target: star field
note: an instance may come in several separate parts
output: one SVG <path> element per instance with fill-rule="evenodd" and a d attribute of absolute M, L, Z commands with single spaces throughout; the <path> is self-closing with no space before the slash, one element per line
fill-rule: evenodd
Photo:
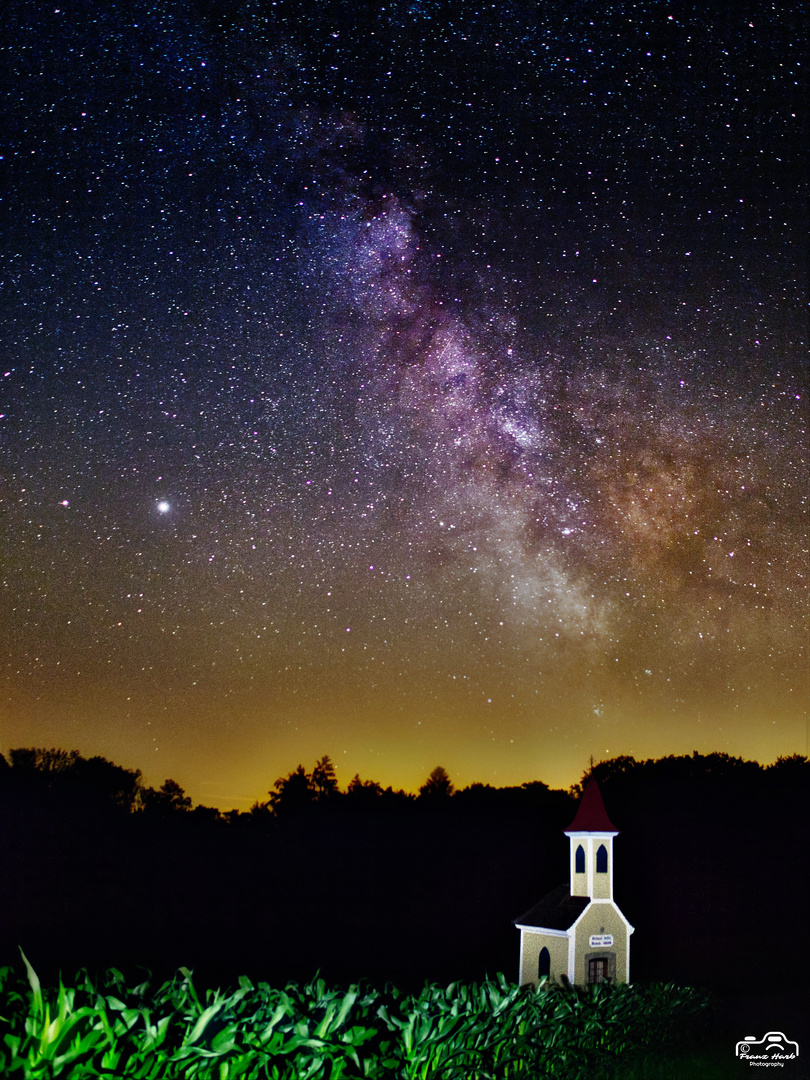
<path fill-rule="evenodd" d="M 174 776 L 198 802 L 245 807 L 300 761 L 330 753 L 343 784 L 355 773 L 414 789 L 439 760 L 460 783 L 574 782 L 589 756 L 721 750 L 767 760 L 806 748 L 806 204 L 802 155 L 803 19 L 786 4 L 562 4 L 339 4 L 127 2 L 42 5 L 12 0 L 4 38 L 3 368 L 0 372 L 2 724 L 6 745 L 64 745 L 143 769 L 148 780 Z"/>

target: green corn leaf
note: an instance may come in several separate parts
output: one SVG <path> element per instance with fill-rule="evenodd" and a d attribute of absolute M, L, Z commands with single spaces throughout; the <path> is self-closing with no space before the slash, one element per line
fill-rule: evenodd
<path fill-rule="evenodd" d="M 9 1033 L 4 1036 L 3 1042 L 9 1049 L 13 1057 L 17 1057 L 22 1039 L 18 1036 Z"/>
<path fill-rule="evenodd" d="M 339 997 L 339 1003 L 335 1026 L 340 1027 L 344 1022 L 348 1013 L 357 1001 L 360 995 L 358 987 L 352 986 L 343 995 L 341 1000 Z"/>
<path fill-rule="evenodd" d="M 77 1056 L 84 1052 L 83 1048 L 97 1045 L 107 1040 L 107 1036 L 102 1025 L 98 1023 L 94 1010 L 89 1007 L 83 1007 L 64 1019 L 50 1041 L 47 1050 L 47 1056 L 55 1060 L 67 1053 Z M 65 1046 L 71 1039 L 73 1043 L 73 1049 L 66 1051 Z M 82 1034 L 82 1028 L 90 1028 Z M 52 1027 L 60 1021 L 56 1020 Z"/>
<path fill-rule="evenodd" d="M 196 1043 L 202 1033 L 210 1021 L 222 1008 L 222 1002 L 215 1001 L 202 1012 L 191 1031 L 183 1038 L 183 1045 L 186 1046 Z"/>
<path fill-rule="evenodd" d="M 29 962 L 22 949 L 20 947 L 20 952 L 24 962 L 29 983 L 32 993 L 32 1010 L 34 1015 L 38 1016 L 42 1015 L 43 1009 L 43 997 L 39 978 Z"/>
<path fill-rule="evenodd" d="M 270 1037 L 274 1029 L 284 1017 L 288 1015 L 288 1007 L 284 1004 L 280 1004 L 276 1009 L 264 1030 L 262 1041 Z"/>
<path fill-rule="evenodd" d="M 327 1008 L 325 1016 L 315 1030 L 315 1035 L 320 1038 L 327 1034 L 330 1028 L 334 1017 L 337 1010 L 334 1002 L 330 1002 Z"/>
<path fill-rule="evenodd" d="M 235 1045 L 239 1029 L 238 1025 L 234 1023 L 218 1033 L 211 1042 L 211 1048 L 213 1052 L 219 1055 L 227 1053 L 231 1051 Z"/>
<path fill-rule="evenodd" d="M 124 1030 L 131 1030 L 143 1016 L 147 1029 L 150 1025 L 148 1010 L 124 1007 L 116 1021 L 116 1027 L 123 1027 Z M 100 1009 L 98 1015 L 103 1015 Z"/>
<path fill-rule="evenodd" d="M 168 1015 L 158 1020 L 157 1024 L 148 1024 L 145 1033 L 145 1037 L 141 1045 L 142 1051 L 150 1051 L 154 1050 L 164 1042 L 169 1026 L 171 1018 Z"/>
<path fill-rule="evenodd" d="M 108 1047 L 101 1056 L 100 1063 L 101 1068 L 105 1070 L 109 1070 L 114 1072 L 120 1061 L 122 1056 L 121 1051 L 112 1047 Z"/>

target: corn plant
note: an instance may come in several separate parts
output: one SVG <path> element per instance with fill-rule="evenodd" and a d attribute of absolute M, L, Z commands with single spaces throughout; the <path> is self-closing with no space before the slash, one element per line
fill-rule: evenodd
<path fill-rule="evenodd" d="M 55 1078 L 114 1080 L 455 1080 L 535 1080 L 542 1077 L 573 1078 L 619 1075 L 619 1064 L 665 1043 L 667 1037 L 698 1020 L 708 1005 L 702 994 L 669 986 L 579 988 L 545 982 L 535 989 L 517 987 L 502 976 L 480 983 L 453 983 L 444 988 L 428 984 L 417 994 L 405 994 L 390 985 L 380 990 L 355 984 L 347 989 L 329 988 L 322 979 L 276 988 L 241 977 L 235 989 L 198 991 L 188 970 L 181 968 L 171 980 L 153 989 L 149 979 L 131 988 L 114 968 L 95 979 L 83 971 L 69 988 L 60 978 L 56 990 L 44 990 L 32 966 L 23 955 L 25 977 L 9 968 L 0 969 L 0 1075 L 35 1080 Z"/>

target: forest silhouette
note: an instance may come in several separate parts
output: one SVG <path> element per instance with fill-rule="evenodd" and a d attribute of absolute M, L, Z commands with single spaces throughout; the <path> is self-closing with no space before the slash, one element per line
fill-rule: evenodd
<path fill-rule="evenodd" d="M 625 756 L 597 763 L 570 791 L 553 790 L 540 780 L 502 789 L 478 783 L 456 791 L 446 770 L 437 765 L 415 796 L 357 776 L 342 791 L 329 756 L 277 779 L 248 812 L 222 812 L 193 802 L 171 778 L 156 790 L 146 785 L 140 772 L 73 751 L 20 748 L 0 759 L 0 965 L 18 962 L 20 946 L 41 973 L 110 966 L 167 973 L 185 964 L 209 981 L 228 982 L 242 973 L 276 983 L 321 974 L 340 983 L 361 978 L 418 987 L 426 980 L 478 979 L 499 971 L 517 978 L 518 935 L 511 920 L 568 877 L 568 843 L 565 835 L 587 774 L 597 777 L 609 815 L 620 831 L 615 848 L 615 897 L 633 925 L 632 980 L 656 979 L 726 989 L 744 980 L 767 979 L 798 988 L 803 973 L 776 944 L 778 928 L 801 925 L 808 872 L 808 759 L 795 754 L 767 766 L 718 753 L 638 761 Z"/>

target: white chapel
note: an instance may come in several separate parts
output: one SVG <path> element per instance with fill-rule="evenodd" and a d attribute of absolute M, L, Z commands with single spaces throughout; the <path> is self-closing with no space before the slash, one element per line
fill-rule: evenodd
<path fill-rule="evenodd" d="M 613 898 L 613 841 L 619 832 L 608 818 L 597 781 L 591 777 L 586 783 L 574 820 L 565 832 L 570 841 L 570 883 L 558 887 L 513 922 L 520 931 L 520 984 L 538 984 L 544 977 L 557 980 L 564 976 L 572 983 L 583 984 L 609 981 L 628 982 L 630 969 L 630 937 L 634 930 Z"/>

